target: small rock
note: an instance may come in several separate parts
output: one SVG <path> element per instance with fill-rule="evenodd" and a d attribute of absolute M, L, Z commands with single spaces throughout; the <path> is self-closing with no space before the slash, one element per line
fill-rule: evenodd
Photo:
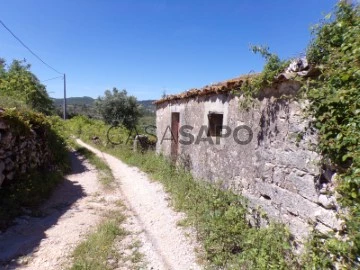
<path fill-rule="evenodd" d="M 322 194 L 321 194 L 318 199 L 319 203 L 327 209 L 331 209 L 335 208 L 334 200 L 332 198 L 328 198 L 326 195 Z"/>
<path fill-rule="evenodd" d="M 327 184 L 324 183 L 319 191 L 320 194 L 327 194 L 328 193 Z"/>
<path fill-rule="evenodd" d="M 319 190 L 319 193 L 322 194 L 327 194 L 328 192 L 326 188 L 325 189 L 323 188 Z"/>
<path fill-rule="evenodd" d="M 116 260 L 114 259 L 108 259 L 107 263 L 109 263 L 107 264 L 113 268 L 117 267 L 118 265 Z"/>
<path fill-rule="evenodd" d="M 333 183 L 337 183 L 338 179 L 337 178 L 337 173 L 334 173 L 331 178 L 331 182 Z"/>

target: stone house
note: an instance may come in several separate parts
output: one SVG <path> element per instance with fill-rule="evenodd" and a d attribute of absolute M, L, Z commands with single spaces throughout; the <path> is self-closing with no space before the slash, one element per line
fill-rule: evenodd
<path fill-rule="evenodd" d="M 243 109 L 239 104 L 245 98 L 241 95 L 234 95 L 248 76 L 241 77 L 198 89 L 193 89 L 177 95 L 171 95 L 156 101 L 157 151 L 188 168 L 195 178 L 213 182 L 221 181 L 224 188 L 230 188 L 235 192 L 244 196 L 248 199 L 250 207 L 261 207 L 270 218 L 286 223 L 297 239 L 303 239 L 314 225 L 319 231 L 340 230 L 340 224 L 336 217 L 336 203 L 334 197 L 327 194 L 333 190 L 334 176 L 323 171 L 319 164 L 321 156 L 315 151 L 317 140 L 316 133 L 307 127 L 310 120 L 304 113 L 306 102 L 293 98 L 301 87 L 300 82 L 281 75 L 272 86 L 261 90 L 248 109 Z"/>

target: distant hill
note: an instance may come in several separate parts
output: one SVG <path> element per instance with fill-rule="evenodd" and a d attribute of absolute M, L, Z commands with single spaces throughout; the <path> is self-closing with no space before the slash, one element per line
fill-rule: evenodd
<path fill-rule="evenodd" d="M 67 98 L 67 107 L 69 115 L 86 115 L 96 117 L 97 115 L 95 108 L 94 103 L 96 99 L 91 97 L 85 96 L 83 97 L 71 97 Z M 142 106 L 142 112 L 144 116 L 153 116 L 155 113 L 155 105 L 153 104 L 154 100 L 145 100 L 137 102 Z M 58 111 L 59 115 L 61 115 L 62 108 L 63 104 L 63 99 L 59 98 L 53 98 L 54 104 Z"/>
<path fill-rule="evenodd" d="M 91 97 L 85 96 L 83 97 L 71 97 L 67 98 L 67 105 L 86 105 L 90 106 L 93 105 L 93 104 L 96 99 L 95 99 Z M 143 100 L 137 102 L 144 107 L 144 108 L 154 112 L 155 111 L 155 107 L 152 103 L 156 100 Z M 63 104 L 63 99 L 61 98 L 53 98 L 54 103 L 56 107 L 64 105 Z"/>
<path fill-rule="evenodd" d="M 92 106 L 94 102 L 96 100 L 90 97 L 85 96 L 83 97 L 73 97 L 67 98 L 67 105 L 85 105 Z M 54 103 L 56 107 L 64 105 L 63 104 L 63 99 L 61 99 L 53 98 Z"/>
<path fill-rule="evenodd" d="M 156 100 L 141 100 L 143 101 L 138 101 L 139 104 L 146 110 L 152 113 L 155 113 L 155 105 L 152 103 Z"/>

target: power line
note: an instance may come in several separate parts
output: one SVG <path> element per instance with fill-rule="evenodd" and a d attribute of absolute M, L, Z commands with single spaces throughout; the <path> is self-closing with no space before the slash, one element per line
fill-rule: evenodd
<path fill-rule="evenodd" d="M 44 82 L 56 79 L 61 78 L 63 78 L 63 76 L 58 76 L 53 78 L 52 78 L 41 81 L 41 83 Z"/>
<path fill-rule="evenodd" d="M 15 35 L 0 19 L 0 24 L 2 24 L 5 29 L 16 39 L 33 55 L 45 65 L 49 68 L 56 72 L 57 73 L 62 75 L 64 74 L 60 72 L 48 64 L 44 61 L 36 54 Z"/>

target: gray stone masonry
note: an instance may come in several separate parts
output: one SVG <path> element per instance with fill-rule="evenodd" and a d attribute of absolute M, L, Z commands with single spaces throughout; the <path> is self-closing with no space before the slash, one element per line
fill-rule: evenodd
<path fill-rule="evenodd" d="M 179 144 L 177 160 L 189 169 L 196 178 L 211 182 L 222 181 L 224 188 L 230 188 L 235 192 L 248 198 L 250 207 L 261 207 L 267 214 L 271 218 L 288 224 L 291 231 L 298 240 L 304 239 L 315 225 L 320 231 L 341 230 L 341 223 L 336 216 L 337 205 L 332 192 L 334 184 L 331 180 L 332 172 L 325 172 L 331 175 L 327 177 L 321 176 L 323 172 L 320 163 L 321 157 L 315 150 L 317 143 L 317 134 L 308 128 L 310 119 L 305 117 L 304 110 L 307 101 L 298 101 L 292 98 L 280 98 L 282 94 L 294 95 L 300 87 L 299 83 L 288 81 L 279 84 L 272 88 L 264 89 L 248 111 L 239 107 L 239 101 L 243 98 L 224 93 L 165 102 L 157 105 L 156 118 L 158 143 L 156 148 L 158 153 L 171 156 L 171 140 L 161 140 L 171 138 L 170 128 L 172 112 L 180 112 L 180 126 L 187 125 L 194 126 L 190 133 L 196 138 L 200 132 L 200 127 L 209 123 L 208 116 L 209 112 L 215 112 L 223 114 L 223 125 L 228 125 L 233 132 L 236 127 L 243 125 L 250 127 L 253 133 L 252 141 L 247 144 L 238 144 L 232 135 L 226 138 L 218 138 L 219 144 L 215 143 L 215 137 L 210 137 L 214 144 L 204 140 L 190 145 Z M 241 141 L 249 137 L 245 130 L 241 129 L 236 135 Z M 179 140 L 189 140 L 180 134 Z M 201 137 L 209 139 L 205 133 Z"/>

